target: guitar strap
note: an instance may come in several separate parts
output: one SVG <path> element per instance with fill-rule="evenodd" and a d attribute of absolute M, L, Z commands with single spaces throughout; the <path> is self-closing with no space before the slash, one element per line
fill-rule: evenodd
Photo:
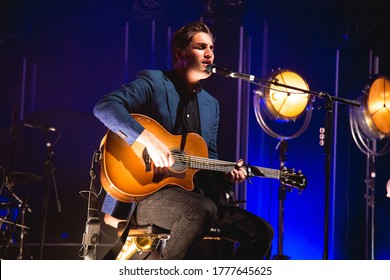
<path fill-rule="evenodd" d="M 182 137 L 180 145 L 180 150 L 183 151 L 184 151 L 185 146 L 186 144 L 187 136 L 188 134 L 186 133 L 181 135 L 183 136 Z"/>
<path fill-rule="evenodd" d="M 125 227 L 121 235 L 116 241 L 113 246 L 106 254 L 103 258 L 103 260 L 115 260 L 120 252 L 127 238 L 128 234 L 130 230 L 131 220 L 135 210 L 138 204 L 138 202 L 134 202 Z"/>

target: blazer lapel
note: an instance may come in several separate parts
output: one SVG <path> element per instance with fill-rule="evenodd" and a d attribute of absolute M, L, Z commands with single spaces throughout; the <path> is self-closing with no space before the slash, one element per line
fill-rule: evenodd
<path fill-rule="evenodd" d="M 177 109 L 179 102 L 180 101 L 179 96 L 176 90 L 171 82 L 166 82 L 165 85 L 167 102 L 168 106 L 168 113 L 170 117 L 170 126 L 171 124 L 170 131 L 174 126 L 176 121 L 177 113 Z"/>

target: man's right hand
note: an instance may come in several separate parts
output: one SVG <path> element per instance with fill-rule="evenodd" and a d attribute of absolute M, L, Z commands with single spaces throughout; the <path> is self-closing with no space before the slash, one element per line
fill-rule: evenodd
<path fill-rule="evenodd" d="M 151 159 L 156 167 L 171 167 L 174 163 L 174 159 L 171 152 L 167 146 L 162 142 L 152 133 L 145 129 L 136 140 L 137 141 L 145 146 Z"/>

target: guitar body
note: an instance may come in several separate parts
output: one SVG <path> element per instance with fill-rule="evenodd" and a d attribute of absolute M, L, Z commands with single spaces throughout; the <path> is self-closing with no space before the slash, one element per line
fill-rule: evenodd
<path fill-rule="evenodd" d="M 198 169 L 191 168 L 177 160 L 173 166 L 169 168 L 156 168 L 150 159 L 144 146 L 136 141 L 133 145 L 130 145 L 114 132 L 108 131 L 103 140 L 101 146 L 103 153 L 101 163 L 100 177 L 103 188 L 113 197 L 119 201 L 128 202 L 132 202 L 140 200 L 167 185 L 175 185 L 190 191 L 194 188 L 193 181 L 193 176 Z M 208 152 L 206 144 L 199 134 L 191 133 L 185 136 L 179 135 L 172 135 L 167 131 L 158 123 L 152 119 L 146 116 L 138 114 L 131 115 L 146 129 L 152 132 L 159 139 L 173 152 L 178 154 L 198 156 L 204 158 L 208 158 Z"/>

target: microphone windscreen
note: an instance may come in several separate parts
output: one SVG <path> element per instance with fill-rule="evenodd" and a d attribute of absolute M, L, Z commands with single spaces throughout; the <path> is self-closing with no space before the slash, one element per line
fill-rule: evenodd
<path fill-rule="evenodd" d="M 215 73 L 215 69 L 213 72 L 213 68 L 214 70 L 216 66 L 215 64 L 208 64 L 206 67 L 206 71 L 211 74 L 211 73 Z"/>

